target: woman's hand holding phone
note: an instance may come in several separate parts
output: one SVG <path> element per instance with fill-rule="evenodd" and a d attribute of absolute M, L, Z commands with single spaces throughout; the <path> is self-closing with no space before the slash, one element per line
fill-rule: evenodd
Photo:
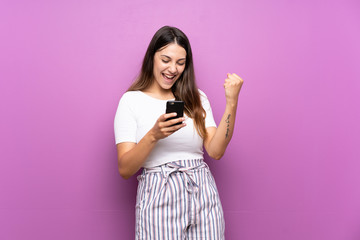
<path fill-rule="evenodd" d="M 180 129 L 186 125 L 185 123 L 182 123 L 186 120 L 183 116 L 184 106 L 184 102 L 182 101 L 167 101 L 166 108 L 166 113 L 160 116 L 152 129 L 151 129 L 153 137 L 155 138 L 155 141 L 165 138 L 169 136 Z"/>
<path fill-rule="evenodd" d="M 185 117 L 181 117 L 169 120 L 169 118 L 177 117 L 177 113 L 173 112 L 174 113 L 167 113 L 160 116 L 151 130 L 152 134 L 156 141 L 165 138 L 169 136 L 186 125 L 186 124 L 182 122 L 185 121 Z"/>

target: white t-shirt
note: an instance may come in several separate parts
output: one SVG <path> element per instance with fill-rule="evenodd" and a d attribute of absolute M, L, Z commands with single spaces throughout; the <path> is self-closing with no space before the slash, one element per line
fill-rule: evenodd
<path fill-rule="evenodd" d="M 150 96 L 140 91 L 129 91 L 124 94 L 120 100 L 115 117 L 114 123 L 115 137 L 116 144 L 124 142 L 131 142 L 138 143 L 144 136 L 154 125 L 159 117 L 166 112 L 166 100 L 161 100 Z M 185 119 L 186 126 L 169 136 L 158 141 L 143 165 L 146 168 L 153 167 L 177 160 L 186 160 L 203 158 L 203 140 L 198 134 L 196 130 L 192 119 L 185 115 Z M 205 127 L 216 127 L 210 104 L 205 94 L 199 89 L 202 106 L 206 112 Z"/>

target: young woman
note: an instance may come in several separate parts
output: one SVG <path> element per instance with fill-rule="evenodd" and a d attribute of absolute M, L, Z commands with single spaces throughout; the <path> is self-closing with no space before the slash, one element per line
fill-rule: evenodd
<path fill-rule="evenodd" d="M 140 75 L 135 82 L 121 98 L 116 114 L 114 124 L 118 156 L 118 167 L 121 176 L 126 179 L 135 174 L 142 167 L 143 173 L 139 177 L 136 205 L 136 239 L 224 239 L 224 220 L 222 208 L 215 182 L 207 165 L 203 160 L 203 145 L 211 158 L 218 159 L 222 157 L 233 134 L 238 97 L 243 81 L 237 74 L 228 74 L 224 84 L 226 101 L 225 111 L 220 123 L 217 128 L 214 121 L 209 101 L 204 93 L 196 87 L 191 47 L 187 37 L 182 31 L 174 27 L 165 26 L 158 30 L 153 37 L 149 45 L 144 58 Z M 176 113 L 165 114 L 167 100 L 181 100 L 185 102 L 184 116 L 169 120 L 168 118 L 175 117 Z"/>

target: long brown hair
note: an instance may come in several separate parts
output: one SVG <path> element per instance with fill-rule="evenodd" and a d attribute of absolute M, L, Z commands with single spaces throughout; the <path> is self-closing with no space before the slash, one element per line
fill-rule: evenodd
<path fill-rule="evenodd" d="M 195 127 L 200 136 L 204 139 L 208 136 L 205 127 L 205 121 L 206 113 L 202 106 L 199 92 L 195 80 L 195 75 L 191 48 L 190 43 L 186 35 L 178 28 L 168 26 L 164 26 L 157 31 L 153 37 L 148 47 L 143 60 L 141 71 L 137 79 L 130 87 L 128 91 L 144 90 L 151 85 L 154 80 L 153 74 L 154 56 L 157 51 L 163 47 L 171 43 L 175 43 L 184 48 L 186 52 L 186 59 L 185 68 L 182 74 L 172 87 L 171 89 L 176 99 L 184 101 L 185 105 L 184 113 L 194 120 Z"/>

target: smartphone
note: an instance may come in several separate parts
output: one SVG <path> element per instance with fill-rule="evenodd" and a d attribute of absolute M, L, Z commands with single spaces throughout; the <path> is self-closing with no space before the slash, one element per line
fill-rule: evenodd
<path fill-rule="evenodd" d="M 173 119 L 180 118 L 178 117 L 183 117 L 184 107 L 184 102 L 182 101 L 176 101 L 170 100 L 172 101 L 167 101 L 166 109 L 166 113 L 171 113 L 176 112 L 177 114 L 177 116 L 173 117 L 167 119 L 167 121 Z M 173 125 L 178 125 L 182 123 L 180 122 Z"/>

